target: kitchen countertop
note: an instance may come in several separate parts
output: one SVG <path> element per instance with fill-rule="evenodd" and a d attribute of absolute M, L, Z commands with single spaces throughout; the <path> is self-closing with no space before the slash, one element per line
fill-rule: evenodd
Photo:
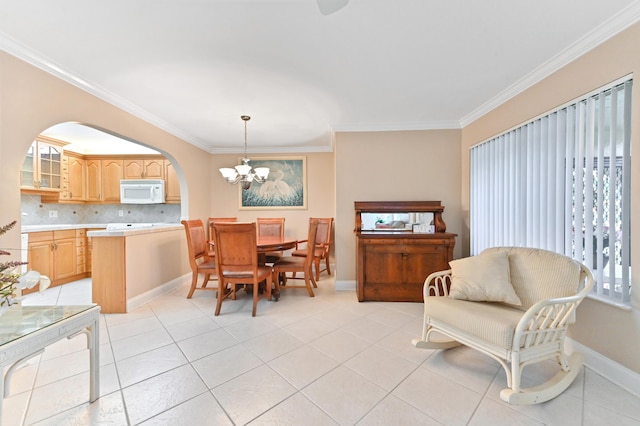
<path fill-rule="evenodd" d="M 40 232 L 58 230 L 65 230 L 94 228 L 98 228 L 105 229 L 108 225 L 105 223 L 98 224 L 54 224 L 32 225 L 21 226 L 21 233 Z"/>
<path fill-rule="evenodd" d="M 103 223 L 99 224 L 71 224 L 29 225 L 21 227 L 21 233 L 39 232 L 61 230 L 86 229 L 97 229 L 87 233 L 87 237 L 118 236 L 128 236 L 140 234 L 150 233 L 158 231 L 166 231 L 178 229 L 184 229 L 180 223 L 158 223 L 151 227 L 141 228 L 119 229 L 107 230 L 107 224 Z"/>
<path fill-rule="evenodd" d="M 101 230 L 91 231 L 87 233 L 87 237 L 108 237 L 129 236 L 159 232 L 163 232 L 177 230 L 185 230 L 182 224 L 165 223 L 167 224 L 158 224 L 151 227 L 123 229 Z"/>

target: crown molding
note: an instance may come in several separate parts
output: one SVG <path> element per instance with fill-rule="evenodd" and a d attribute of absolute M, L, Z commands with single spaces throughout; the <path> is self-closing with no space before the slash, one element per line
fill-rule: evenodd
<path fill-rule="evenodd" d="M 568 64 L 629 27 L 640 20 L 640 2 L 636 1 L 597 27 L 585 36 L 575 42 L 545 63 L 539 66 L 524 77 L 461 119 L 459 125 L 464 127 L 521 93 Z"/>
<path fill-rule="evenodd" d="M 71 73 L 59 66 L 53 61 L 30 50 L 20 43 L 0 31 L 0 49 L 86 92 L 126 112 L 131 114 L 156 127 L 205 151 L 210 152 L 210 147 L 198 140 L 174 127 L 158 117 L 112 93 L 105 89 L 84 79 L 80 76 Z"/>

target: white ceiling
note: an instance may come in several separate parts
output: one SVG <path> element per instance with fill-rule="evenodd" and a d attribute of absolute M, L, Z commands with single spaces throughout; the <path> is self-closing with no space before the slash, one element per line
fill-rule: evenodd
<path fill-rule="evenodd" d="M 81 0 L 2 0 L 0 7 L 0 48 L 24 59 L 212 153 L 241 152 L 243 147 L 243 114 L 253 116 L 248 125 L 249 152 L 331 151 L 334 131 L 459 128 L 581 54 L 640 19 L 639 0 L 392 0 L 353 0 L 335 13 L 323 16 L 314 0 L 116 0 L 98 2 Z"/>

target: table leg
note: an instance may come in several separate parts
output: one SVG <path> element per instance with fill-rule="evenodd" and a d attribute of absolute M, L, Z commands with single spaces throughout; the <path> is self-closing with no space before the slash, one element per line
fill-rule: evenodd
<path fill-rule="evenodd" d="M 96 319 L 87 329 L 89 333 L 88 340 L 90 355 L 90 402 L 94 402 L 100 395 L 99 352 L 99 319 Z"/>

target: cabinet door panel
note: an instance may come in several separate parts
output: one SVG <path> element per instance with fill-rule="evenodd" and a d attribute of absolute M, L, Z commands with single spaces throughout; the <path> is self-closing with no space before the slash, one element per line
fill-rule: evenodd
<path fill-rule="evenodd" d="M 144 179 L 164 179 L 164 160 L 144 160 Z"/>
<path fill-rule="evenodd" d="M 143 160 L 124 160 L 124 179 L 141 179 L 143 176 Z"/>
<path fill-rule="evenodd" d="M 364 276 L 365 282 L 373 284 L 384 283 L 391 283 L 398 282 L 402 276 L 402 254 L 390 247 L 380 246 L 366 246 Z"/>
<path fill-rule="evenodd" d="M 103 160 L 102 169 L 102 201 L 109 202 L 109 201 L 116 202 L 120 202 L 120 180 L 123 179 L 123 160 Z"/>
<path fill-rule="evenodd" d="M 102 181 L 101 179 L 102 175 L 102 171 L 101 160 L 86 160 L 86 201 L 101 201 Z"/>
<path fill-rule="evenodd" d="M 52 241 L 40 241 L 38 242 L 30 242 L 28 245 L 29 249 L 28 256 L 28 269 L 38 271 L 40 274 L 48 276 L 52 279 L 53 271 L 53 262 Z"/>
<path fill-rule="evenodd" d="M 75 238 L 71 238 L 67 239 L 55 240 L 54 261 L 54 272 L 55 274 L 54 279 L 61 279 L 76 275 L 76 259 L 77 261 Z"/>
<path fill-rule="evenodd" d="M 70 156 L 68 163 L 68 181 L 69 199 L 80 201 L 85 199 L 85 167 L 84 160 Z"/>

